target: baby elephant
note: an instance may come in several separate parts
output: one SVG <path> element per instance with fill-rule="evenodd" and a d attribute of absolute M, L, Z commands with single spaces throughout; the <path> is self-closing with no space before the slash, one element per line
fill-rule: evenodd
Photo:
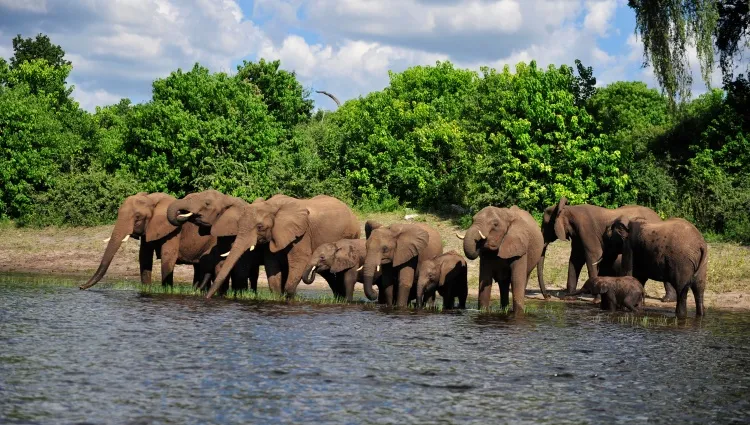
<path fill-rule="evenodd" d="M 315 277 L 316 273 L 321 275 L 328 283 L 336 297 L 344 298 L 348 301 L 352 301 L 355 282 L 363 282 L 362 268 L 366 251 L 365 239 L 343 239 L 336 242 L 323 244 L 314 251 L 302 277 L 303 281 L 307 284 L 311 284 Z M 376 273 L 376 284 L 379 285 L 380 273 Z"/>
<path fill-rule="evenodd" d="M 634 312 L 642 308 L 644 300 L 644 292 L 643 285 L 635 278 L 631 276 L 613 277 L 607 277 L 599 276 L 588 279 L 580 290 L 574 293 L 575 296 L 584 293 L 589 293 L 595 295 L 601 294 L 601 310 L 607 310 L 614 311 L 619 308 L 625 308 Z"/>
<path fill-rule="evenodd" d="M 422 307 L 423 303 L 430 300 L 433 305 L 436 291 L 442 296 L 444 309 L 453 309 L 456 296 L 458 300 L 458 308 L 465 309 L 468 291 L 467 272 L 467 263 L 463 256 L 453 250 L 424 261 L 419 265 L 416 297 L 418 309 Z"/>

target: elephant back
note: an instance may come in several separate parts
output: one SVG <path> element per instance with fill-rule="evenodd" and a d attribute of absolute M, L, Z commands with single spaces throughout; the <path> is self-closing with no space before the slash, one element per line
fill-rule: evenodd
<path fill-rule="evenodd" d="M 335 198 L 323 195 L 320 195 L 313 198 L 299 201 L 306 207 L 309 212 L 308 220 L 310 228 L 310 235 L 313 250 L 322 244 L 336 242 L 342 239 L 358 239 L 360 234 L 360 225 L 356 216 L 346 204 Z"/>

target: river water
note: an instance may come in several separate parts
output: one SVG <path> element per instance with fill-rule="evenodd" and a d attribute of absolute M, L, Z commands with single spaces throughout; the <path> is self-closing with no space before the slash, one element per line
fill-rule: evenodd
<path fill-rule="evenodd" d="M 362 304 L 342 305 L 287 304 L 217 300 L 172 296 L 144 296 L 134 291 L 101 288 L 83 292 L 71 286 L 37 285 L 6 280 L 0 283 L 0 423 L 116 423 L 120 424 L 287 423 L 377 424 L 433 423 L 747 423 L 750 419 L 750 315 L 709 310 L 707 318 L 676 324 L 672 318 L 645 327 L 577 303 L 531 303 L 539 309 L 520 318 L 476 312 L 438 313 L 390 310 Z"/>

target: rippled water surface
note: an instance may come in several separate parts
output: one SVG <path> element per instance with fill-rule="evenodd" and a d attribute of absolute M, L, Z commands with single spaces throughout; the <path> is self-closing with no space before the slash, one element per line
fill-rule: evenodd
<path fill-rule="evenodd" d="M 522 319 L 473 311 L 440 314 L 390 311 L 372 306 L 255 303 L 170 296 L 143 296 L 134 291 L 100 289 L 83 292 L 68 286 L 40 285 L 7 281 L 0 284 L 0 423 L 379 423 L 725 423 L 750 421 L 750 315 L 711 311 L 704 321 L 689 320 L 683 324 L 653 324 L 646 327 L 605 315 L 589 306 L 539 302 L 541 310 Z"/>

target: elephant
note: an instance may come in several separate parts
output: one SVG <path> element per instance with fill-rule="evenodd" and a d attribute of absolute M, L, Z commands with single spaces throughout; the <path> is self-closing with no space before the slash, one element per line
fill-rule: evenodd
<path fill-rule="evenodd" d="M 479 309 L 489 309 L 491 294 L 491 287 L 493 279 L 498 282 L 501 298 L 501 306 L 506 309 L 509 304 L 509 288 L 513 290 L 513 312 L 523 313 L 525 290 L 529 276 L 540 260 L 543 248 L 543 238 L 537 223 L 530 213 L 515 206 L 508 208 L 489 206 L 484 208 L 474 215 L 472 224 L 462 238 L 465 256 L 472 260 L 480 257 L 479 294 Z M 548 297 L 541 278 L 540 286 L 543 296 Z"/>
<path fill-rule="evenodd" d="M 324 277 L 329 284 L 335 296 L 346 299 L 350 303 L 353 299 L 353 291 L 356 282 L 363 282 L 363 268 L 366 251 L 366 241 L 362 239 L 343 239 L 335 242 L 322 244 L 315 249 L 303 273 L 303 282 L 311 285 L 317 273 Z M 380 273 L 376 274 L 376 282 L 379 286 Z"/>
<path fill-rule="evenodd" d="M 298 199 L 282 195 L 275 195 L 267 200 L 244 205 L 238 220 L 233 221 L 233 228 L 218 228 L 217 236 L 237 235 L 232 247 L 220 272 L 206 296 L 210 298 L 224 281 L 231 269 L 246 251 L 253 251 L 258 244 L 267 244 L 263 260 L 270 288 L 273 292 L 285 294 L 289 297 L 293 297 L 307 265 L 314 250 L 320 245 L 342 239 L 358 239 L 360 234 L 360 226 L 356 217 L 349 207 L 338 199 L 323 194 L 309 199 Z M 212 232 L 218 227 L 214 224 Z"/>
<path fill-rule="evenodd" d="M 613 312 L 619 308 L 625 308 L 633 312 L 640 310 L 644 304 L 644 289 L 642 284 L 635 278 L 631 276 L 609 277 L 611 276 L 598 276 L 587 279 L 582 287 L 572 295 L 577 295 L 588 293 L 595 295 L 602 295 L 600 306 L 602 310 L 608 310 Z"/>
<path fill-rule="evenodd" d="M 208 190 L 200 192 L 192 193 L 172 203 L 167 210 L 166 216 L 169 223 L 175 226 L 188 225 L 199 226 L 202 233 L 210 233 L 216 240 L 216 247 L 212 252 L 213 261 L 208 266 L 212 272 L 210 276 L 205 276 L 200 284 L 201 288 L 205 287 L 211 279 L 215 282 L 226 261 L 226 253 L 230 251 L 238 232 L 239 219 L 244 211 L 250 204 L 240 198 L 223 194 L 215 190 Z M 226 273 L 231 273 L 232 286 L 237 290 L 248 289 L 248 279 L 250 289 L 256 292 L 260 265 L 263 264 L 264 254 L 267 249 L 267 244 L 259 244 L 258 248 L 243 253 L 240 257 Z M 265 202 L 264 198 L 256 198 L 252 204 Z M 235 285 L 235 281 L 243 283 Z"/>
<path fill-rule="evenodd" d="M 659 222 L 653 222 L 621 216 L 614 221 L 607 232 L 608 240 L 607 250 L 621 251 L 624 275 L 633 276 L 643 285 L 649 279 L 670 283 L 677 295 L 676 316 L 684 319 L 687 314 L 687 295 L 688 289 L 692 290 L 695 300 L 697 316 L 703 316 L 705 312 L 703 301 L 706 282 L 708 255 L 708 246 L 699 230 L 692 223 L 680 218 L 673 218 Z"/>
<path fill-rule="evenodd" d="M 371 220 L 366 222 L 365 227 L 367 240 L 366 245 L 366 255 L 363 269 L 364 291 L 367 298 L 373 301 L 377 299 L 384 301 L 386 305 L 392 305 L 395 297 L 398 307 L 406 307 L 411 298 L 416 298 L 417 269 L 421 263 L 442 253 L 442 240 L 437 230 L 423 223 L 415 223 L 393 224 L 389 226 L 383 226 L 377 222 Z M 379 293 L 375 293 L 372 286 L 377 272 L 381 272 L 381 284 Z"/>
<path fill-rule="evenodd" d="M 468 295 L 467 264 L 465 259 L 454 250 L 424 261 L 419 265 L 418 272 L 416 300 L 418 309 L 429 299 L 433 305 L 436 291 L 440 294 L 443 300 L 443 309 L 453 309 L 456 297 L 458 300 L 458 309 L 466 309 L 466 300 Z"/>
<path fill-rule="evenodd" d="M 166 213 L 169 206 L 175 201 L 174 197 L 164 193 L 152 193 L 140 192 L 126 198 L 118 210 L 118 217 L 110 238 L 106 239 L 108 243 L 98 268 L 92 277 L 84 284 L 80 285 L 80 289 L 85 290 L 97 284 L 104 276 L 111 262 L 122 243 L 132 237 L 140 240 L 139 258 L 141 283 L 150 285 L 154 252 L 161 263 L 162 285 L 173 285 L 173 269 L 176 264 L 192 264 L 194 268 L 193 284 L 197 284 L 201 275 L 200 260 L 215 247 L 217 241 L 214 236 L 200 234 L 198 226 L 191 224 L 181 227 L 174 226 L 167 220 Z"/>
<path fill-rule="evenodd" d="M 602 256 L 606 242 L 605 235 L 607 230 L 617 218 L 623 215 L 630 218 L 640 217 L 648 221 L 661 222 L 660 216 L 650 208 L 636 205 L 623 206 L 616 209 L 609 209 L 592 205 L 569 205 L 568 200 L 563 196 L 556 206 L 551 206 L 545 209 L 543 217 L 542 230 L 544 238 L 544 248 L 538 270 L 541 287 L 543 279 L 544 262 L 548 245 L 558 239 L 571 241 L 571 250 L 568 267 L 567 287 L 566 291 L 568 295 L 575 292 L 582 267 L 586 264 L 589 277 L 595 277 L 600 274 L 614 276 L 618 275 L 621 267 L 621 258 L 617 255 Z M 666 294 L 661 300 L 665 302 L 676 300 L 676 294 L 670 284 L 664 284 Z"/>

